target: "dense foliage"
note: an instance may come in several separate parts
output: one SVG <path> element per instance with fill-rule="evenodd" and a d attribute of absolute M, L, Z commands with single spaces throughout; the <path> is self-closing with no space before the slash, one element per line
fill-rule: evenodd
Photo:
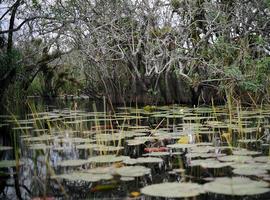
<path fill-rule="evenodd" d="M 1 96 L 14 96 L 14 86 L 23 95 L 36 94 L 46 96 L 54 96 L 62 94 L 85 94 L 96 99 L 101 99 L 105 96 L 113 102 L 120 103 L 134 102 L 155 103 L 188 103 L 197 104 L 201 102 L 209 103 L 213 99 L 219 102 L 225 101 L 229 94 L 234 100 L 255 104 L 269 101 L 269 88 L 270 84 L 269 75 L 270 4 L 269 0 L 220 0 L 216 1 L 198 0 L 139 0 L 135 1 L 113 0 L 109 1 L 101 0 L 70 0 L 62 1 L 16 0 L 8 1 L 2 0 L 0 4 L 3 8 L 0 31 L 1 40 L 0 71 Z"/>

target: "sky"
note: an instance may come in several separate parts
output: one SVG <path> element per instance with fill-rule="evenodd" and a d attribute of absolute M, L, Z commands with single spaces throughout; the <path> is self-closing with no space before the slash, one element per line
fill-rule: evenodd
<path fill-rule="evenodd" d="M 0 21 L 1 29 L 4 30 L 8 29 L 8 21 L 10 17 L 10 15 L 7 15 Z M 1 3 L 0 6 L 0 16 L 1 16 L 6 12 L 7 8 L 7 4 L 5 3 Z"/>

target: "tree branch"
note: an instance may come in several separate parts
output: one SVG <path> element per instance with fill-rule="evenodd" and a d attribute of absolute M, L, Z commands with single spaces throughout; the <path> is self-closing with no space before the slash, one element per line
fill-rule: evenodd
<path fill-rule="evenodd" d="M 4 34 L 14 32 L 19 31 L 25 23 L 36 19 L 38 18 L 42 18 L 40 17 L 35 16 L 37 17 L 32 17 L 24 20 L 24 21 L 19 24 L 21 25 L 19 25 L 15 28 L 10 29 L 6 30 L 0 31 L 0 34 Z"/>

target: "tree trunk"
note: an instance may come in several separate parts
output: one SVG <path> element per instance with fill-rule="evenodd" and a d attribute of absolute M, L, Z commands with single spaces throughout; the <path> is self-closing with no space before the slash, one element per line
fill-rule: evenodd
<path fill-rule="evenodd" d="M 11 15 L 9 23 L 9 29 L 7 43 L 7 51 L 6 49 L 7 57 L 7 65 L 10 69 L 11 68 L 2 78 L 1 76 L 0 83 L 1 87 L 0 88 L 0 101 L 4 100 L 2 99 L 4 95 L 4 94 L 10 84 L 14 78 L 16 74 L 16 66 L 13 66 L 12 49 L 13 51 L 13 32 L 16 15 L 19 5 L 20 7 L 21 0 L 17 0 L 15 3 L 11 12 Z"/>

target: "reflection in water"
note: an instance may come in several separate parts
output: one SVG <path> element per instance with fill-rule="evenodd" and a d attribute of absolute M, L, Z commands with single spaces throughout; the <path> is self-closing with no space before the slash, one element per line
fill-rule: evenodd
<path fill-rule="evenodd" d="M 61 199 L 68 198 L 111 198 L 144 197 L 155 196 L 159 193 L 152 193 L 147 186 L 147 193 L 141 195 L 140 190 L 148 185 L 165 182 L 194 182 L 201 192 L 189 192 L 186 183 L 181 194 L 175 192 L 176 197 L 180 197 L 184 192 L 189 197 L 197 196 L 197 199 L 228 199 L 234 199 L 234 194 L 228 190 L 226 194 L 217 190 L 205 191 L 203 185 L 214 180 L 215 177 L 246 176 L 245 167 L 253 167 L 260 170 L 260 175 L 256 174 L 247 177 L 255 178 L 265 184 L 270 181 L 269 169 L 269 125 L 270 109 L 266 106 L 264 110 L 245 109 L 239 116 L 239 108 L 231 111 L 224 107 L 208 108 L 192 108 L 180 106 L 171 106 L 156 107 L 152 111 L 129 107 L 117 107 L 115 114 L 110 111 L 104 112 L 103 103 L 101 106 L 87 100 L 58 101 L 48 102 L 33 100 L 12 113 L 15 117 L 1 115 L 1 144 L 0 148 L 1 158 L 0 166 L 1 174 L 0 186 L 1 198 L 10 199 L 20 198 L 29 199 L 36 197 L 52 197 Z M 252 187 L 258 184 L 254 182 L 251 188 L 243 188 L 249 191 L 247 199 L 267 199 L 270 193 L 267 187 Z M 241 166 L 241 175 L 237 169 Z M 6 160 L 14 160 L 7 164 Z M 228 116 L 230 112 L 233 116 Z"/>

